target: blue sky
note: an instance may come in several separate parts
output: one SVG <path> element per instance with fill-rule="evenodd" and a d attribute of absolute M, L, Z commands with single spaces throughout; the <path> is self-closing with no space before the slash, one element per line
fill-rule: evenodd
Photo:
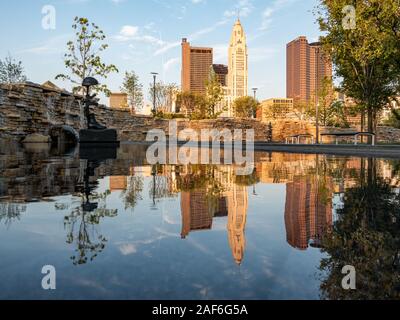
<path fill-rule="evenodd" d="M 0 35 L 0 57 L 4 57 L 9 53 L 17 59 L 22 60 L 29 80 L 40 84 L 50 79 L 60 86 L 69 89 L 71 85 L 53 80 L 57 74 L 64 72 L 63 57 L 67 41 L 73 38 L 71 27 L 74 16 L 85 16 L 97 24 L 105 31 L 110 48 L 103 54 L 103 60 L 107 63 L 115 63 L 121 72 L 111 76 L 105 82 L 112 91 L 118 91 L 122 81 L 124 70 L 136 70 L 146 89 L 151 79 L 150 72 L 154 71 L 159 72 L 162 80 L 180 84 L 181 53 L 180 44 L 182 37 L 188 37 L 194 46 L 213 46 L 215 63 L 227 63 L 227 48 L 232 28 L 239 9 L 243 26 L 247 34 L 249 51 L 249 87 L 260 87 L 259 98 L 284 97 L 286 90 L 286 43 L 301 35 L 307 36 L 310 41 L 315 41 L 320 34 L 312 12 L 318 0 L 53 0 L 9 0 L 0 2 L 0 27 L 2 31 Z M 50 4 L 56 8 L 56 30 L 46 30 L 42 28 L 42 7 Z"/>

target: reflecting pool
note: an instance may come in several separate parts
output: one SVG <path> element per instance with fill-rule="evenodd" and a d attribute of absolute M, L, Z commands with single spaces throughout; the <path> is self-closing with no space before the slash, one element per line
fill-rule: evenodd
<path fill-rule="evenodd" d="M 39 145 L 25 147 L 2 144 L 0 150 L 0 299 L 400 299 L 400 161 L 380 159 L 256 152 L 253 175 L 237 176 L 235 165 L 149 165 L 146 160 L 146 145 L 124 144 L 118 149 L 99 156 L 78 149 L 55 150 Z M 42 268 L 48 264 L 56 268 L 56 290 L 42 290 Z M 354 266 L 357 276 L 357 290 L 343 290 L 342 267 Z"/>

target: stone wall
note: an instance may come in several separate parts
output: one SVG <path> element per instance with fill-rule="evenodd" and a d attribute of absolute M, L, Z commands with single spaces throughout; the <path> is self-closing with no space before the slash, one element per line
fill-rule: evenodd
<path fill-rule="evenodd" d="M 65 126 L 71 127 L 77 132 L 85 126 L 84 120 L 84 112 L 82 104 L 82 97 L 67 92 L 45 87 L 32 83 L 14 85 L 0 85 L 0 136 L 13 138 L 21 140 L 28 135 L 37 134 L 48 136 L 53 128 Z M 125 109 L 111 109 L 105 106 L 93 107 L 97 120 L 108 127 L 117 129 L 120 141 L 143 141 L 146 137 L 147 132 L 152 129 L 162 129 L 169 135 L 169 120 L 158 120 L 148 116 L 132 115 Z M 255 129 L 256 140 L 265 141 L 267 137 L 268 125 L 252 119 L 219 119 L 198 121 L 178 120 L 178 130 L 189 128 L 199 131 L 203 129 Z"/>

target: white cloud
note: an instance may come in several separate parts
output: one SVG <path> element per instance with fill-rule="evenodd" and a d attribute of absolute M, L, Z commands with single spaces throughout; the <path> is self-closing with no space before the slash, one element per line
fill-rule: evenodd
<path fill-rule="evenodd" d="M 57 36 L 50 38 L 45 42 L 44 42 L 37 46 L 25 49 L 20 51 L 20 53 L 24 53 L 39 54 L 39 55 L 46 54 L 59 54 L 65 51 L 67 47 L 66 46 L 67 41 L 70 40 L 71 35 L 69 34 L 65 34 L 63 35 Z"/>
<path fill-rule="evenodd" d="M 137 35 L 139 28 L 137 26 L 133 26 L 127 25 L 125 26 L 123 26 L 120 32 L 120 34 L 122 37 L 129 38 L 135 37 Z"/>
<path fill-rule="evenodd" d="M 124 244 L 120 246 L 119 249 L 122 255 L 126 256 L 131 255 L 137 253 L 137 249 L 135 245 L 131 244 Z"/>
<path fill-rule="evenodd" d="M 153 36 L 152 35 L 142 34 L 139 27 L 127 25 L 122 27 L 118 35 L 114 36 L 114 39 L 118 41 L 123 42 L 133 41 L 147 43 L 153 45 L 161 46 L 165 45 L 165 42 L 160 39 Z"/>
<path fill-rule="evenodd" d="M 252 12 L 254 10 L 254 6 L 250 0 L 239 0 L 232 9 L 227 10 L 223 13 L 226 18 L 230 18 L 236 16 L 244 17 L 248 17 Z"/>
<path fill-rule="evenodd" d="M 178 58 L 174 58 L 170 59 L 163 64 L 163 70 L 164 72 L 168 72 L 169 70 L 180 62 L 180 59 Z"/>
<path fill-rule="evenodd" d="M 193 33 L 187 37 L 188 41 L 190 42 L 195 40 L 206 34 L 208 34 L 212 32 L 220 26 L 225 24 L 229 21 L 226 19 L 224 19 L 219 21 L 213 25 L 212 26 L 201 29 Z M 156 56 L 165 53 L 170 50 L 180 46 L 181 45 L 181 41 L 175 41 L 177 42 L 165 43 L 163 47 L 158 50 L 153 54 Z"/>
<path fill-rule="evenodd" d="M 268 29 L 273 20 L 273 16 L 276 12 L 280 10 L 286 6 L 290 5 L 297 1 L 298 0 L 275 0 L 271 5 L 265 8 L 262 14 L 262 20 L 261 25 L 259 29 L 260 31 L 264 31 Z"/>

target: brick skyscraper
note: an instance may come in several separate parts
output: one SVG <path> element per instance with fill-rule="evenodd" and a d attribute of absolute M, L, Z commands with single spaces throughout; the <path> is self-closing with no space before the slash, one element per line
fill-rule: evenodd
<path fill-rule="evenodd" d="M 322 51 L 320 43 L 308 43 L 307 38 L 302 36 L 287 44 L 287 98 L 294 99 L 295 104 L 298 103 L 316 104 L 318 100 L 318 93 L 322 85 L 325 78 L 332 79 L 332 63 Z"/>
<path fill-rule="evenodd" d="M 195 93 L 204 94 L 206 91 L 206 86 L 205 84 L 209 77 L 210 69 L 213 64 L 213 49 L 211 48 L 191 47 L 189 43 L 185 37 L 182 41 L 182 77 L 181 81 L 182 91 L 189 91 Z"/>
<path fill-rule="evenodd" d="M 310 244 L 310 240 L 313 241 L 311 245 L 317 247 L 321 246 L 321 241 L 324 234 L 329 231 L 333 224 L 332 203 L 332 199 L 329 194 L 333 188 L 330 181 L 320 182 L 325 184 L 328 188 L 328 196 L 324 196 L 319 189 L 322 186 L 317 183 L 316 178 L 299 177 L 295 177 L 294 181 L 287 184 L 287 189 L 285 213 L 285 221 L 288 243 L 293 247 L 302 250 L 306 250 Z"/>

